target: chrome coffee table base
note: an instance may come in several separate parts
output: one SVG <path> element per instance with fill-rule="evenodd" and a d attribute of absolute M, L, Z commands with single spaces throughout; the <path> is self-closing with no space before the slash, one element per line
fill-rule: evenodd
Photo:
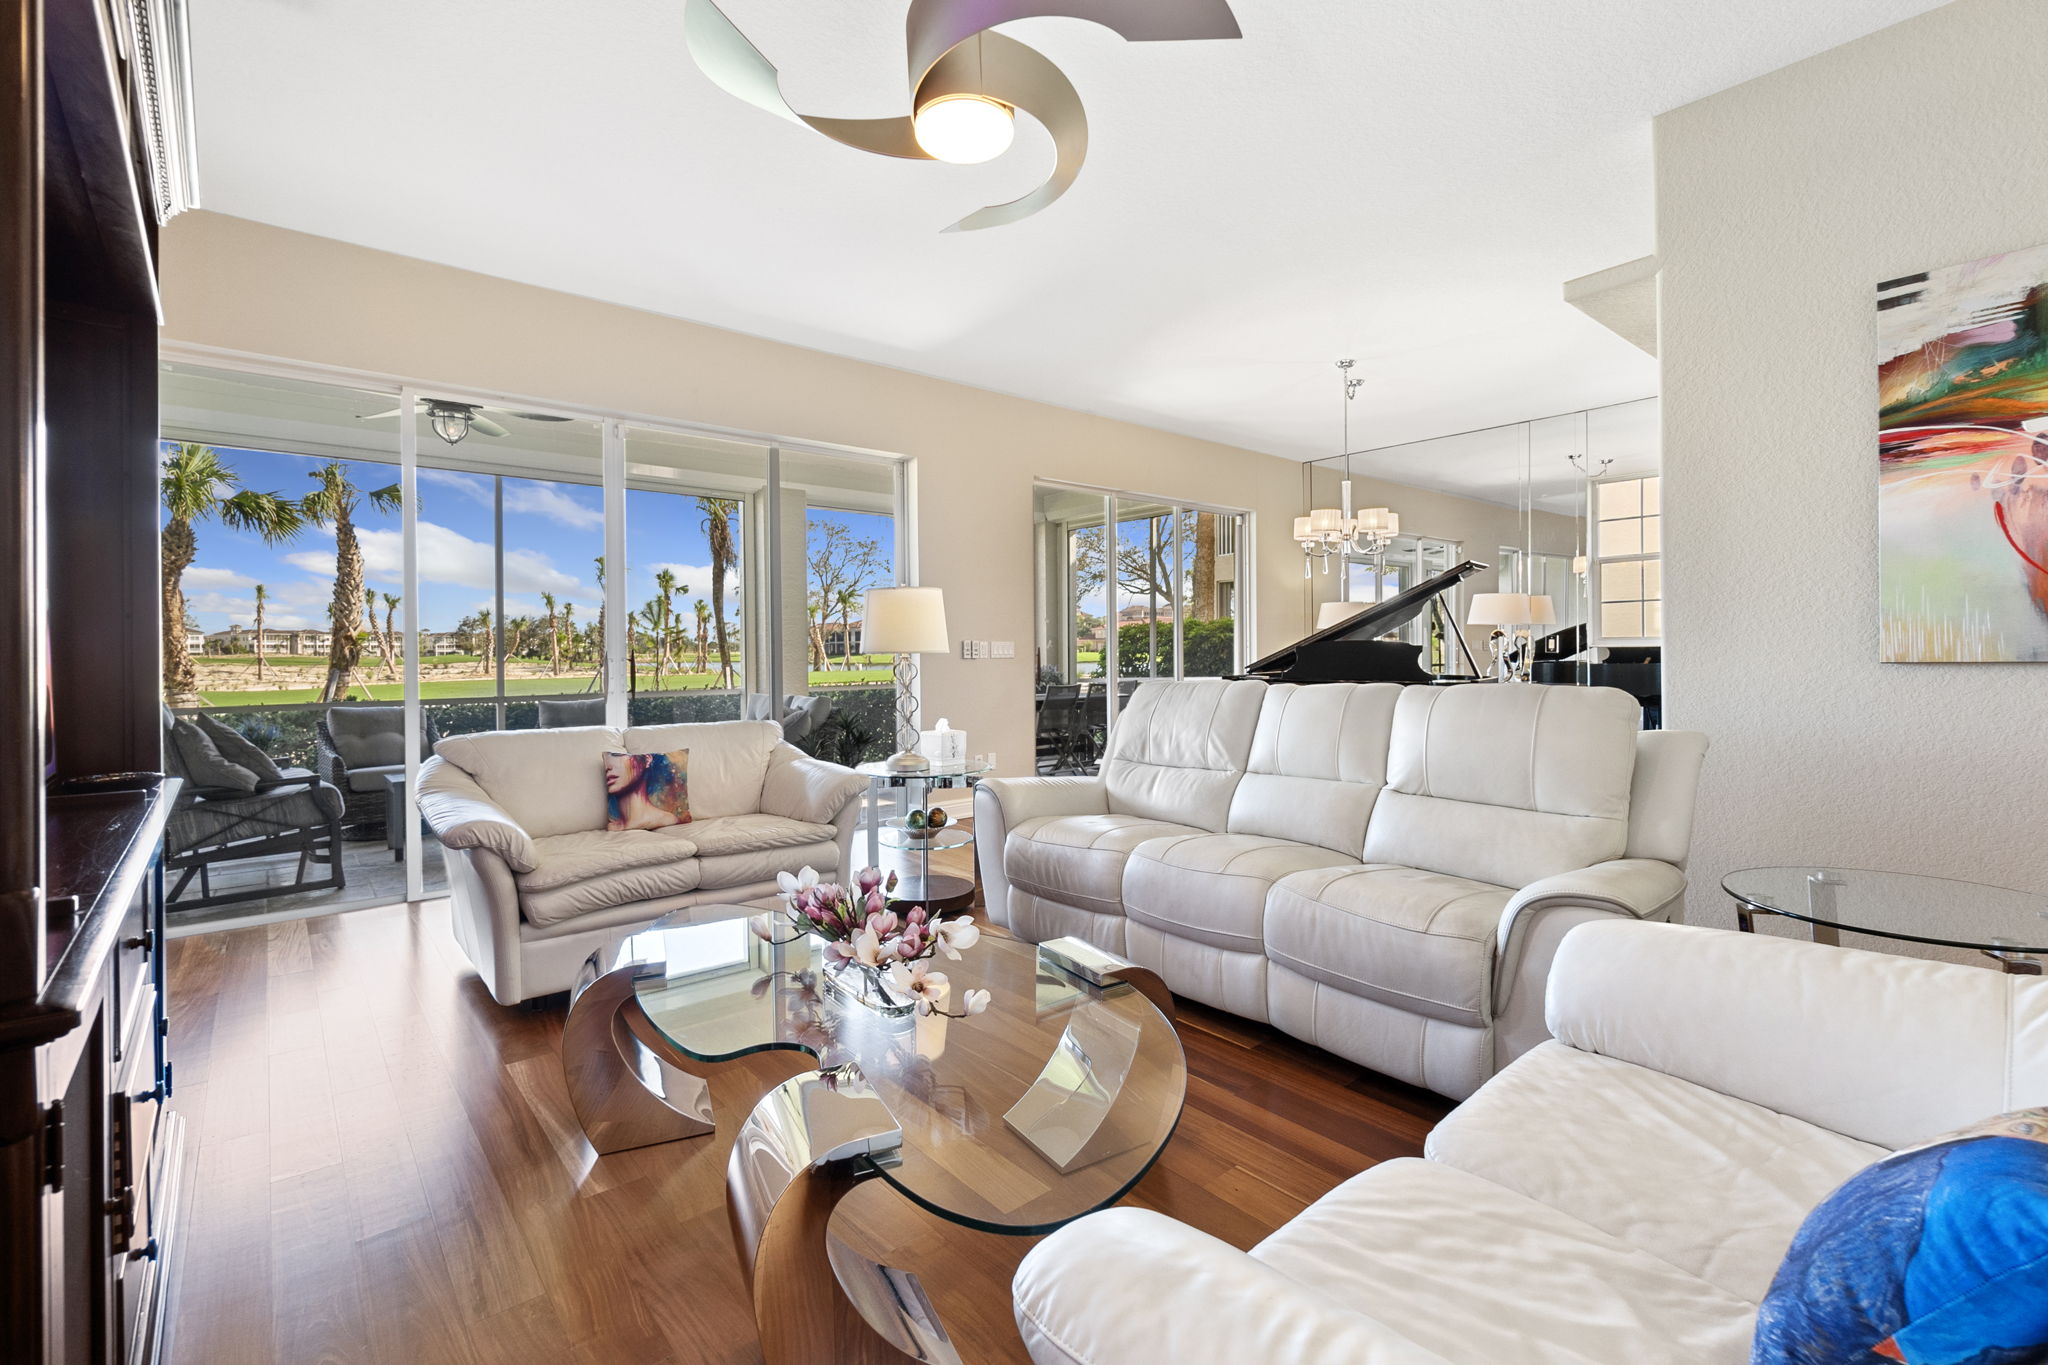
<path fill-rule="evenodd" d="M 829 1224 L 838 1203 L 857 1185 L 878 1175 L 903 1141 L 901 1131 L 886 1105 L 850 1070 L 836 1073 L 807 1072 L 764 1095 L 736 1137 L 728 1166 L 727 1202 L 735 1246 L 751 1294 L 765 1365 L 959 1365 L 960 1358 L 915 1274 L 868 1261 L 830 1233 Z"/>
<path fill-rule="evenodd" d="M 581 1126 L 594 1149 L 602 1155 L 710 1133 L 714 1128 L 710 1090 L 703 1079 L 676 1064 L 676 1055 L 648 1025 L 633 986 L 640 963 L 629 963 L 600 974 L 593 956 L 573 995 L 562 1036 L 565 1082 Z"/>

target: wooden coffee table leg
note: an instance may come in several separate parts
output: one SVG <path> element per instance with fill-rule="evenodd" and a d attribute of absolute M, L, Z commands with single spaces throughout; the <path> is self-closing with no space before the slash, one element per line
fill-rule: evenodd
<path fill-rule="evenodd" d="M 876 1164 L 901 1144 L 901 1132 L 886 1106 L 859 1079 L 829 1077 L 814 1070 L 786 1082 L 766 1094 L 737 1134 L 728 1167 L 727 1206 L 740 1266 L 752 1297 L 765 1365 L 900 1365 L 905 1361 L 958 1365 L 959 1357 L 915 1275 L 868 1261 L 830 1235 L 833 1210 L 851 1189 L 879 1174 Z"/>
<path fill-rule="evenodd" d="M 566 1087 L 588 1140 L 600 1155 L 710 1133 L 714 1127 L 710 1090 L 703 1079 L 679 1066 L 672 1050 L 643 1040 L 654 1031 L 646 1026 L 634 989 L 635 964 L 627 964 L 579 984 L 563 1027 L 562 1052 Z"/>

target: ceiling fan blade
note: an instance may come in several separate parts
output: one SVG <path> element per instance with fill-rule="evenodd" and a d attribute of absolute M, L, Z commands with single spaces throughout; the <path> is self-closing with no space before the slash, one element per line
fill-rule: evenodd
<path fill-rule="evenodd" d="M 503 408 L 492 408 L 491 410 L 507 414 L 527 421 L 546 422 L 568 422 L 575 419 L 562 415 L 532 412 Z"/>
<path fill-rule="evenodd" d="M 1088 146 L 1088 121 L 1077 91 L 1057 66 L 1032 47 L 991 31 L 980 34 L 974 54 L 981 69 L 979 82 L 982 92 L 1036 117 L 1052 136 L 1057 156 L 1052 174 L 1038 188 L 1015 200 L 982 208 L 944 229 L 948 232 L 970 231 L 1014 223 L 1045 208 L 1063 195 L 1076 179 L 1085 160 Z M 918 103 L 952 84 L 952 52 L 928 73 L 917 94 Z"/>
<path fill-rule="evenodd" d="M 493 420 L 476 413 L 470 417 L 470 426 L 472 430 L 487 436 L 496 437 L 503 437 L 509 434 L 507 429 Z"/>
<path fill-rule="evenodd" d="M 376 420 L 396 417 L 401 415 L 401 409 L 393 408 L 387 411 L 371 414 L 359 415 L 357 420 Z"/>

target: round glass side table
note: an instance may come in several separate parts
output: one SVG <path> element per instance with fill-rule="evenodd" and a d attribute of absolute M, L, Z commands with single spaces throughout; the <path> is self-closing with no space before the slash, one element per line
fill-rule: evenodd
<path fill-rule="evenodd" d="M 869 780 L 870 789 L 867 805 L 867 864 L 880 867 L 881 831 L 885 823 L 898 823 L 910 810 L 927 806 L 932 789 L 972 787 L 993 771 L 993 764 L 972 758 L 949 763 L 934 763 L 926 770 L 908 773 L 892 771 L 884 761 L 857 764 L 853 770 Z M 896 794 L 897 821 L 886 821 L 882 815 L 883 802 L 892 792 Z"/>
<path fill-rule="evenodd" d="M 931 872 L 931 855 L 935 850 L 964 848 L 974 843 L 973 833 L 950 824 L 936 829 L 912 829 L 902 817 L 879 822 L 878 833 L 882 847 L 902 855 L 890 861 L 897 863 L 898 882 L 890 898 L 899 905 L 921 905 L 933 912 L 961 910 L 971 907 L 976 886 L 972 878 Z"/>
<path fill-rule="evenodd" d="M 1950 879 L 1861 869 L 1826 867 L 1762 867 L 1733 872 L 1723 879 L 1722 888 L 1735 900 L 1739 930 L 1753 933 L 1756 914 L 1776 915 L 1808 924 L 1812 941 L 1836 945 L 1843 930 L 1887 939 L 1976 950 L 1997 960 L 2008 974 L 2041 974 L 2048 947 L 2048 898 L 2005 888 Z"/>

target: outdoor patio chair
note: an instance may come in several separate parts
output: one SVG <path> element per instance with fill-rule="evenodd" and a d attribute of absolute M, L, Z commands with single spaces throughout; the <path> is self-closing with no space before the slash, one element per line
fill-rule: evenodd
<path fill-rule="evenodd" d="M 304 768 L 282 768 L 279 778 L 252 790 L 204 785 L 194 778 L 167 733 L 164 753 L 167 771 L 185 782 L 165 828 L 163 865 L 170 882 L 166 896 L 166 910 L 185 911 L 303 891 L 343 888 L 347 884 L 341 854 L 343 793 Z M 294 880 L 286 886 L 268 884 L 215 894 L 211 874 L 220 865 L 282 854 L 297 854 Z M 199 883 L 196 897 L 185 894 L 195 880 Z"/>
<path fill-rule="evenodd" d="M 387 777 L 406 770 L 402 705 L 359 705 L 330 707 L 316 725 L 317 771 L 321 779 L 340 791 L 345 803 L 343 823 L 351 838 L 376 839 L 384 837 L 388 794 Z M 431 713 L 423 713 L 422 759 L 430 755 L 439 738 Z"/>

